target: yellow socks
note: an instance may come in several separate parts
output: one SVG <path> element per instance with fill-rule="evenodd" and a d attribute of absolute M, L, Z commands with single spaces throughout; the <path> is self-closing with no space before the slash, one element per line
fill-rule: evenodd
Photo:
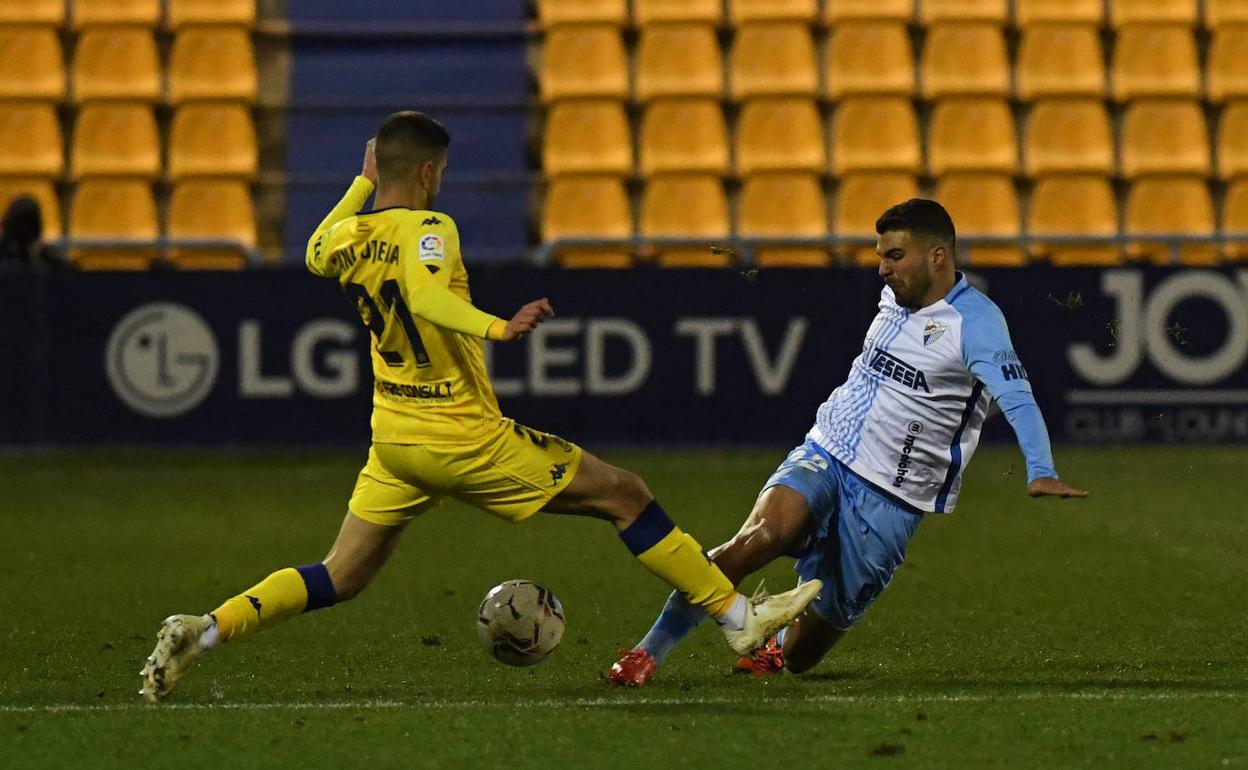
<path fill-rule="evenodd" d="M 269 627 L 303 612 L 330 606 L 336 602 L 336 592 L 324 564 L 319 564 L 283 569 L 271 574 L 262 581 L 244 592 L 227 600 L 211 614 L 216 618 L 219 639 L 223 642 Z"/>

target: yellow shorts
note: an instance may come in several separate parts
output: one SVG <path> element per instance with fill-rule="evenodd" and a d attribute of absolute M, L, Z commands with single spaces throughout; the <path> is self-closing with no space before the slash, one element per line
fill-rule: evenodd
<path fill-rule="evenodd" d="M 432 446 L 373 443 L 367 463 L 359 474 L 349 505 L 350 512 L 364 520 L 384 526 L 398 526 L 439 504 L 446 496 L 461 501 L 516 523 L 536 513 L 569 484 L 578 471 L 583 449 L 554 435 L 536 431 L 505 418 L 497 432 L 480 441 L 463 445 Z"/>

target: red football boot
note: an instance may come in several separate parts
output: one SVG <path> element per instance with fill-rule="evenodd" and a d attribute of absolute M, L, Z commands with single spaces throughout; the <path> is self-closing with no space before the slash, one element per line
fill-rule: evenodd
<path fill-rule="evenodd" d="M 658 664 L 654 657 L 644 649 L 636 648 L 629 651 L 623 649 L 619 650 L 626 653 L 620 660 L 613 664 L 609 672 L 608 681 L 612 686 L 640 687 L 645 686 L 657 671 Z"/>
<path fill-rule="evenodd" d="M 782 650 L 777 643 L 776 635 L 769 638 L 764 646 L 753 651 L 750 656 L 744 656 L 738 659 L 734 668 L 738 673 L 748 673 L 758 676 L 768 676 L 780 672 L 785 666 Z"/>

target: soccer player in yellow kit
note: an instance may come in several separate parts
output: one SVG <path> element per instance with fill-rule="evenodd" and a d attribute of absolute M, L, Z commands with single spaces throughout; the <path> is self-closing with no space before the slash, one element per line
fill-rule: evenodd
<path fill-rule="evenodd" d="M 747 600 L 705 555 L 698 543 L 673 524 L 639 476 L 609 464 L 561 438 L 521 426 L 501 414 L 484 366 L 483 341 L 510 342 L 521 338 L 554 313 L 546 298 L 527 303 L 508 322 L 472 306 L 456 227 L 449 215 L 431 210 L 446 164 L 450 136 L 442 125 L 422 113 L 402 112 L 388 116 L 367 148 L 362 173 L 310 238 L 306 258 L 311 273 L 339 281 L 371 333 L 374 376 L 373 442 L 335 543 L 321 563 L 279 570 L 206 615 L 173 615 L 165 620 L 142 670 L 144 697 L 155 702 L 168 694 L 203 651 L 303 613 L 352 598 L 367 586 L 394 549 L 407 523 L 449 496 L 516 523 L 539 511 L 601 518 L 611 522 L 630 551 L 645 566 L 718 621 L 734 651 L 746 655 L 801 612 L 822 586 L 816 579 L 783 594 Z M 375 209 L 360 211 L 376 187 Z"/>

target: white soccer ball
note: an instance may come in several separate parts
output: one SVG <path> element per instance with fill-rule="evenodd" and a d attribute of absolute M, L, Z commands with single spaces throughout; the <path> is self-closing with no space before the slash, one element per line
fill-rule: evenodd
<path fill-rule="evenodd" d="M 480 641 L 485 650 L 500 662 L 514 666 L 532 666 L 543 660 L 558 647 L 564 631 L 565 623 L 562 605 L 552 592 L 544 587 L 528 580 L 508 580 L 490 589 L 482 601 L 478 614 L 477 629 Z"/>

